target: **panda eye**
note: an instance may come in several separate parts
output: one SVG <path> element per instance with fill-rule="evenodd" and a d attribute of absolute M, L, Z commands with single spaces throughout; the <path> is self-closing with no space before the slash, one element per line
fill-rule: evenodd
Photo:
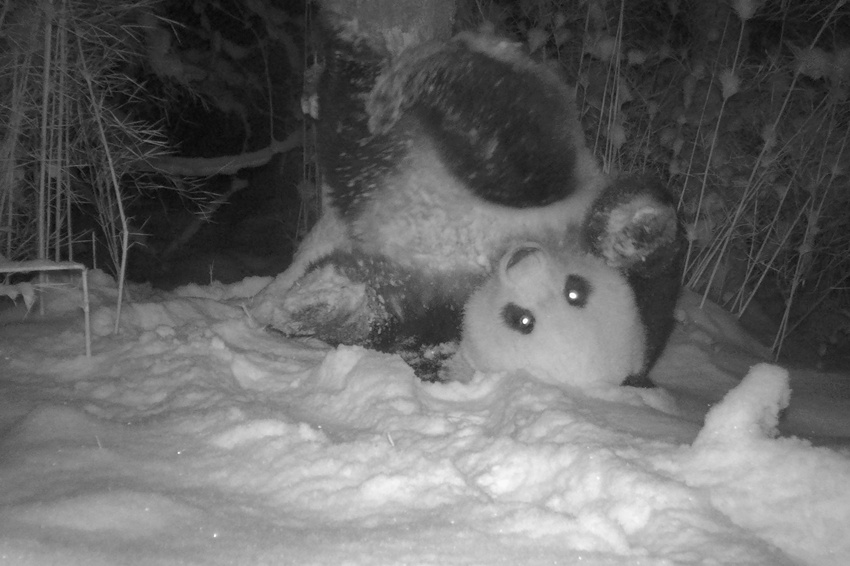
<path fill-rule="evenodd" d="M 580 308 L 582 308 L 586 306 L 591 290 L 590 283 L 583 277 L 576 275 L 569 275 L 567 278 L 564 291 L 565 297 L 569 305 Z"/>
<path fill-rule="evenodd" d="M 530 311 L 519 306 L 513 303 L 509 303 L 503 309 L 502 316 L 508 327 L 522 334 L 527 335 L 533 331 L 535 323 L 534 315 Z"/>

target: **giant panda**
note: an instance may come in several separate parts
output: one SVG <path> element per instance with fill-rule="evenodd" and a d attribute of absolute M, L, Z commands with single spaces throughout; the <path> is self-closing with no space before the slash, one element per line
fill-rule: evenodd
<path fill-rule="evenodd" d="M 558 242 L 565 249 L 578 238 L 600 241 L 592 250 L 621 273 L 640 272 L 640 280 L 656 277 L 656 268 L 632 269 L 662 263 L 665 276 L 675 269 L 680 234 L 675 229 L 675 210 L 658 193 L 632 190 L 642 182 L 607 182 L 585 145 L 573 101 L 573 91 L 553 69 L 528 57 L 517 44 L 497 36 L 466 32 L 448 41 L 416 45 L 395 58 L 373 39 L 358 33 L 356 22 L 336 20 L 329 14 L 325 69 L 318 88 L 317 144 L 323 177 L 324 211 L 319 223 L 301 245 L 292 266 L 256 298 L 253 318 L 289 336 L 313 336 L 332 344 L 357 344 L 387 352 L 417 353 L 460 340 L 467 300 L 493 275 L 502 257 L 520 241 Z M 672 305 L 663 304 L 656 318 L 664 323 L 672 317 Z M 411 364 L 422 374 L 433 375 L 432 366 Z"/>
<path fill-rule="evenodd" d="M 474 291 L 465 306 L 462 337 L 457 354 L 448 362 L 445 376 L 450 380 L 469 381 L 474 371 L 489 372 L 523 370 L 550 384 L 586 389 L 612 385 L 653 386 L 647 374 L 660 355 L 672 329 L 681 271 L 681 229 L 672 214 L 672 204 L 663 189 L 649 180 L 623 183 L 617 187 L 618 200 L 599 199 L 575 237 L 550 241 L 519 242 L 502 256 L 492 275 Z M 658 203 L 668 202 L 667 215 L 658 213 Z"/>

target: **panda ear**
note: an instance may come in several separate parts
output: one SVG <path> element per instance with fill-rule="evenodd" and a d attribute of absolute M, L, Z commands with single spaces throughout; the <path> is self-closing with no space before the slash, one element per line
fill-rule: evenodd
<path fill-rule="evenodd" d="M 530 270 L 536 272 L 543 268 L 545 261 L 545 253 L 543 249 L 540 245 L 533 242 L 528 242 L 513 247 L 503 255 L 499 263 L 499 268 L 498 275 L 503 284 L 512 287 L 519 285 L 523 275 L 526 275 Z"/>
<path fill-rule="evenodd" d="M 664 188 L 655 181 L 643 176 L 619 180 L 612 184 L 594 205 L 587 219 L 585 230 L 588 245 L 593 253 L 603 258 L 610 266 L 643 276 L 650 277 L 669 268 L 670 264 L 676 262 L 683 248 L 683 236 L 674 204 Z"/>

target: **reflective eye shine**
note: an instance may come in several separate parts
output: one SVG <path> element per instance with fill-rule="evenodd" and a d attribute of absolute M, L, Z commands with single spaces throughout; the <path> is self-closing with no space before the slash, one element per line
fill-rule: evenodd
<path fill-rule="evenodd" d="M 579 308 L 586 306 L 591 290 L 591 285 L 585 278 L 577 275 L 568 275 L 564 290 L 565 297 L 569 305 Z"/>
<path fill-rule="evenodd" d="M 509 303 L 503 308 L 502 315 L 503 319 L 508 327 L 522 334 L 528 335 L 533 331 L 535 323 L 535 316 L 527 309 L 525 309 L 513 303 Z"/>

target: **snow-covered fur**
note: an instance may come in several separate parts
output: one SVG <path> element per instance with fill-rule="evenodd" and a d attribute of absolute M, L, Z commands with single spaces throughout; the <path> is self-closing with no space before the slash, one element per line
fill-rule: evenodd
<path fill-rule="evenodd" d="M 585 225 L 611 247 L 612 267 L 627 269 L 639 250 L 626 250 L 629 259 L 624 263 L 617 238 L 607 238 L 607 224 L 596 230 L 595 209 L 627 239 L 631 237 L 621 225 L 645 204 L 618 197 L 618 184 L 608 185 L 585 145 L 573 103 L 573 92 L 552 69 L 529 58 L 516 43 L 487 35 L 464 33 L 449 41 L 412 47 L 394 58 L 372 40 L 358 34 L 356 24 L 331 23 L 324 72 L 318 88 L 318 146 L 326 208 L 317 229 L 302 244 L 291 267 L 255 299 L 254 318 L 290 336 L 312 335 L 331 343 L 358 344 L 390 352 L 420 349 L 460 339 L 464 305 L 473 291 L 491 276 L 503 255 L 520 241 L 557 241 L 567 244 L 586 234 Z"/>
<path fill-rule="evenodd" d="M 590 203 L 598 196 L 605 183 L 585 144 L 575 116 L 573 93 L 552 70 L 525 57 L 518 45 L 499 38 L 465 33 L 448 42 L 410 49 L 396 61 L 387 63 L 364 47 L 365 40 L 355 39 L 353 45 L 335 36 L 333 53 L 319 90 L 319 153 L 330 204 L 347 226 L 354 248 L 427 273 L 441 272 L 450 275 L 487 270 L 507 241 L 540 234 L 542 230 L 563 232 L 567 226 L 581 221 Z"/>

